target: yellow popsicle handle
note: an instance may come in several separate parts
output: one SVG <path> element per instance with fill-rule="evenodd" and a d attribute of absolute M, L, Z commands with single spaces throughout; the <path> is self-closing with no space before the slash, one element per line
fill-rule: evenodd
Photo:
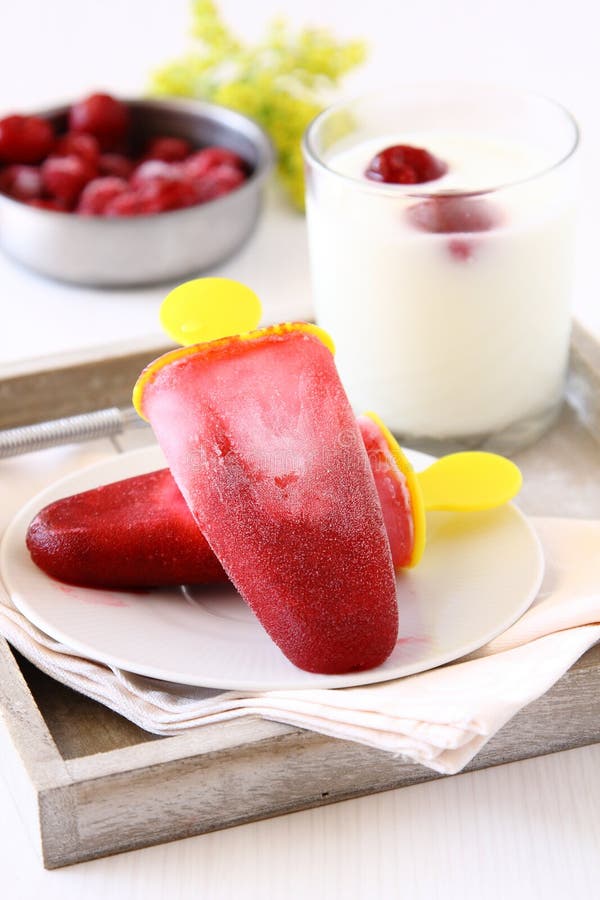
<path fill-rule="evenodd" d="M 260 300 L 249 287 L 233 280 L 224 278 L 200 278 L 181 284 L 170 292 L 162 303 L 159 314 L 162 327 L 175 342 L 184 346 L 217 340 L 221 338 L 252 331 L 257 327 L 262 315 Z"/>
<path fill-rule="evenodd" d="M 522 482 L 521 472 L 513 462 L 501 456 L 486 452 L 475 451 L 451 454 L 441 458 L 417 476 L 426 510 L 451 511 L 477 511 L 495 508 L 511 500 L 520 490 Z"/>

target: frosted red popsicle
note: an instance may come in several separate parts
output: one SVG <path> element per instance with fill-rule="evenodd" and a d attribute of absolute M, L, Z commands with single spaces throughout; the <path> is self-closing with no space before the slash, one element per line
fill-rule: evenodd
<path fill-rule="evenodd" d="M 392 555 L 393 563 L 396 570 L 409 567 L 418 561 L 415 557 L 416 545 L 419 559 L 422 551 L 421 545 L 423 540 L 420 504 L 415 503 L 412 484 L 398 464 L 398 456 L 403 455 L 403 468 L 413 471 L 394 438 L 378 419 L 366 415 L 358 417 L 357 421 L 368 456 L 376 487 Z"/>
<path fill-rule="evenodd" d="M 227 581 L 227 577 L 193 518 L 169 470 L 163 469 L 109 484 L 56 501 L 40 511 L 27 530 L 27 545 L 34 562 L 49 575 L 61 581 L 87 587 L 124 588 L 141 588 Z"/>
<path fill-rule="evenodd" d="M 175 479 L 197 523 L 229 577 L 283 653 L 300 668 L 321 673 L 337 673 L 370 668 L 384 662 L 396 643 L 398 623 L 394 571 L 383 518 L 365 447 L 337 373 L 326 335 L 308 324 L 279 326 L 174 351 L 155 362 L 141 374 L 133 396 L 139 411 L 150 421 Z"/>

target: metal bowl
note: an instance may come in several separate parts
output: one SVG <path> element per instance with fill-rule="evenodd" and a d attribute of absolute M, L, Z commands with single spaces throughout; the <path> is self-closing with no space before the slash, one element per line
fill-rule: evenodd
<path fill-rule="evenodd" d="M 141 147 L 151 136 L 166 135 L 186 138 L 196 147 L 215 144 L 230 148 L 247 161 L 251 174 L 243 186 L 220 198 L 197 206 L 153 215 L 118 218 L 90 217 L 35 208 L 0 194 L 0 244 L 6 253 L 41 274 L 64 281 L 103 287 L 150 284 L 198 273 L 231 255 L 251 233 L 260 212 L 264 183 L 273 163 L 273 152 L 268 138 L 255 122 L 234 111 L 203 102 L 171 100 L 125 100 L 131 112 L 133 142 Z M 65 130 L 68 108 L 64 106 L 38 113 L 53 122 L 57 130 Z"/>

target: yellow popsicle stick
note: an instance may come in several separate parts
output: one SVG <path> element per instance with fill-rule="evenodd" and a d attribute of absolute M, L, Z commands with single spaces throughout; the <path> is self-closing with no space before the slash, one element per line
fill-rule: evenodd
<path fill-rule="evenodd" d="M 426 540 L 426 511 L 451 511 L 462 512 L 481 511 L 498 507 L 512 499 L 520 490 L 522 483 L 522 473 L 512 461 L 495 454 L 478 451 L 460 452 L 440 458 L 422 472 L 416 473 L 395 438 L 376 414 L 366 413 L 379 428 L 399 469 L 405 477 L 411 500 L 414 534 L 413 550 L 407 568 L 413 568 L 420 560 L 424 551 Z"/>
<path fill-rule="evenodd" d="M 208 342 L 232 335 L 253 331 L 257 326 L 262 316 L 261 303 L 252 290 L 239 282 L 224 278 L 200 278 L 181 284 L 170 292 L 162 303 L 159 314 L 161 326 L 174 341 L 184 346 Z"/>
<path fill-rule="evenodd" d="M 486 452 L 474 451 L 457 453 L 442 457 L 418 475 L 419 482 L 426 510 L 453 511 L 477 511 L 495 508 L 507 502 L 517 494 L 522 484 L 521 472 L 513 462 L 501 456 Z"/>

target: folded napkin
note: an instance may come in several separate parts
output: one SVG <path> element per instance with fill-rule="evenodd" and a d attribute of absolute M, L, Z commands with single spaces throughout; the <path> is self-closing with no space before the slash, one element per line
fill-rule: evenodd
<path fill-rule="evenodd" d="M 550 688 L 584 651 L 600 639 L 600 522 L 549 518 L 533 520 L 545 549 L 546 573 L 539 595 L 530 609 L 506 632 L 463 661 L 405 678 L 369 686 L 335 690 L 297 690 L 243 693 L 190 687 L 162 682 L 109 667 L 80 655 L 40 631 L 15 609 L 5 591 L 0 591 L 0 633 L 37 667 L 61 682 L 102 703 L 151 732 L 166 735 L 236 717 L 252 714 L 402 755 L 445 775 L 459 772 L 511 717 Z"/>

